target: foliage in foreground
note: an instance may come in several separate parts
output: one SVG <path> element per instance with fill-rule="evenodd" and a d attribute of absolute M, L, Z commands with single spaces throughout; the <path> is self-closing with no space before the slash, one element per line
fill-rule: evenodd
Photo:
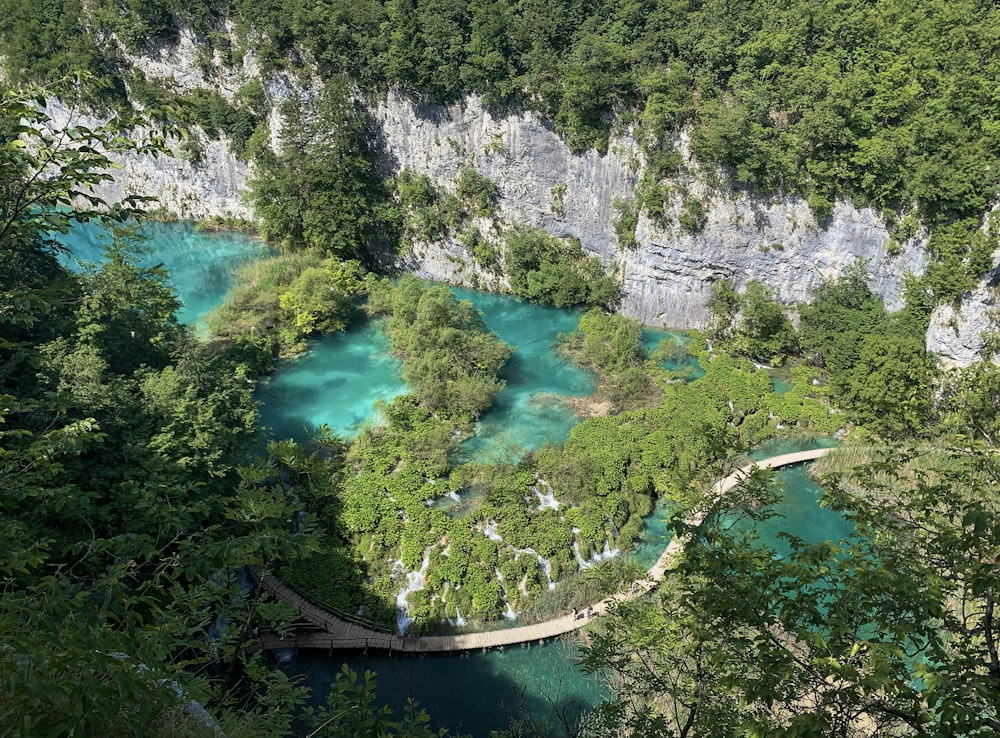
<path fill-rule="evenodd" d="M 52 233 L 65 231 L 76 221 L 134 214 L 129 207 L 103 214 L 105 203 L 87 193 L 88 186 L 107 179 L 110 165 L 103 145 L 128 148 L 128 133 L 118 128 L 55 130 L 37 107 L 51 89 L 5 95 L 0 106 L 0 129 L 13 134 L 0 139 L 0 290 L 0 528 L 0 625 L 5 635 L 0 657 L 0 736 L 174 734 L 185 725 L 192 735 L 211 732 L 216 717 L 235 735 L 251 724 L 265 734 L 286 734 L 302 692 L 245 654 L 241 646 L 252 627 L 271 627 L 274 612 L 238 576 L 245 565 L 268 566 L 315 545 L 315 519 L 307 512 L 293 529 L 287 523 L 304 508 L 321 509 L 320 501 L 308 499 L 298 477 L 288 476 L 286 490 L 274 484 L 274 459 L 252 470 L 241 465 L 252 442 L 256 415 L 247 383 L 235 377 L 232 365 L 190 335 L 173 314 L 178 303 L 161 267 L 141 267 L 133 229 L 119 229 L 105 250 L 104 261 L 76 276 L 59 265 Z"/>
<path fill-rule="evenodd" d="M 949 382 L 943 406 L 946 424 L 934 455 L 899 447 L 868 454 L 872 461 L 826 479 L 824 503 L 841 512 L 854 526 L 847 540 L 813 543 L 788 535 L 768 543 L 756 529 L 771 516 L 768 505 L 776 498 L 766 475 L 734 490 L 736 497 L 712 506 L 704 523 L 691 530 L 679 519 L 672 524 L 678 535 L 690 534 L 683 558 L 669 573 L 655 600 L 624 604 L 599 627 L 585 660 L 590 671 L 612 668 L 615 697 L 600 709 L 604 730 L 655 736 L 779 735 L 796 736 L 987 736 L 1000 730 L 1000 662 L 997 658 L 997 569 L 992 565 L 1000 548 L 1000 470 L 993 450 L 997 431 L 996 366 L 978 366 Z"/>

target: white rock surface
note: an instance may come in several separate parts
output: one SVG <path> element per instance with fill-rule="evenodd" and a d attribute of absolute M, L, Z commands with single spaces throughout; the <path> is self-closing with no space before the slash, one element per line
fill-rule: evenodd
<path fill-rule="evenodd" d="M 897 257 L 887 253 L 888 231 L 875 212 L 839 202 L 825 227 L 817 227 L 805 201 L 790 198 L 769 200 L 742 193 L 713 193 L 688 173 L 683 185 L 706 204 L 707 222 L 700 232 L 691 235 L 676 225 L 662 229 L 643 216 L 637 229 L 638 249 L 621 252 L 611 223 L 617 216 L 613 201 L 631 197 L 642 153 L 630 138 L 613 140 L 608 154 L 574 154 L 546 124 L 529 112 L 497 118 L 474 97 L 448 107 L 417 104 L 395 92 L 374 111 L 383 131 L 386 154 L 393 169 L 408 167 L 448 186 L 464 166 L 471 166 L 500 185 L 500 218 L 509 223 L 530 223 L 559 236 L 577 236 L 585 249 L 618 268 L 623 280 L 621 311 L 650 325 L 674 327 L 705 327 L 709 317 L 704 305 L 716 280 L 728 277 L 740 288 L 755 278 L 774 288 L 784 303 L 806 300 L 823 279 L 833 278 L 857 258 L 868 260 L 873 286 L 891 308 L 901 305 L 902 277 L 908 272 L 921 273 L 925 263 L 920 241 L 908 242 Z M 476 267 L 457 244 L 420 246 L 405 266 L 424 277 L 467 284 Z M 552 189 L 565 184 L 563 216 L 554 213 Z M 677 195 L 667 208 L 675 223 L 683 201 Z M 487 274 L 475 277 L 489 283 Z"/>
<path fill-rule="evenodd" d="M 858 258 L 868 261 L 871 288 L 882 296 L 891 310 L 900 307 L 904 274 L 922 272 L 926 261 L 919 243 L 909 243 L 898 256 L 889 255 L 886 247 L 889 237 L 885 227 L 873 211 L 838 202 L 827 224 L 818 228 L 805 201 L 794 199 L 768 200 L 741 193 L 703 197 L 708 203 L 706 224 L 698 234 L 685 233 L 679 226 L 660 231 L 648 218 L 641 218 L 637 230 L 639 249 L 625 254 L 623 311 L 647 324 L 671 327 L 705 327 L 710 317 L 705 307 L 715 281 L 729 278 L 741 291 L 750 280 L 759 280 L 775 290 L 778 300 L 787 304 L 807 300 L 824 279 L 833 279 Z"/>
<path fill-rule="evenodd" d="M 178 218 L 188 220 L 200 220 L 218 216 L 250 219 L 253 213 L 241 196 L 247 180 L 248 165 L 230 152 L 225 139 L 212 139 L 195 130 L 202 152 L 202 160 L 196 166 L 182 154 L 180 141 L 169 142 L 175 156 L 156 156 L 145 154 L 110 157 L 120 168 L 111 172 L 115 180 L 96 187 L 94 193 L 111 203 L 130 195 L 154 196 L 159 201 L 151 207 L 161 207 Z M 81 125 L 93 128 L 107 121 L 79 111 L 54 100 L 49 100 L 47 111 L 56 126 Z"/>
<path fill-rule="evenodd" d="M 950 368 L 968 366 L 982 359 L 985 342 L 982 335 L 1000 329 L 998 322 L 997 288 L 984 283 L 964 299 L 957 310 L 950 305 L 941 305 L 933 312 L 927 334 L 926 343 L 927 350 L 936 354 L 943 365 Z"/>

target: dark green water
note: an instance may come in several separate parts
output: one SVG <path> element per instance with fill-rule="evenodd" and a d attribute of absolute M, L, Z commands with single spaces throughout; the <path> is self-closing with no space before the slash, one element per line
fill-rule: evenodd
<path fill-rule="evenodd" d="M 172 283 L 182 304 L 177 316 L 180 322 L 197 325 L 201 318 L 220 304 L 233 283 L 235 269 L 274 253 L 261 242 L 241 233 L 225 232 L 197 232 L 190 222 L 147 222 L 142 227 L 142 233 L 147 239 L 151 252 L 142 259 L 142 266 L 151 266 L 162 263 L 170 273 Z M 101 261 L 104 244 L 110 241 L 110 234 L 95 223 L 83 223 L 75 226 L 70 233 L 58 239 L 70 249 L 71 255 L 66 264 L 77 269 L 80 262 L 97 263 Z"/>
<path fill-rule="evenodd" d="M 510 718 L 524 714 L 548 725 L 553 738 L 559 734 L 559 713 L 574 724 L 602 700 L 605 693 L 600 683 L 579 671 L 576 660 L 576 646 L 560 640 L 555 640 L 542 645 L 537 643 L 458 655 L 394 656 L 358 655 L 299 655 L 283 669 L 288 675 L 301 677 L 313 691 L 313 702 L 323 703 L 335 676 L 345 661 L 359 675 L 369 670 L 377 673 L 377 692 L 380 702 L 390 705 L 396 716 L 400 716 L 407 699 L 413 698 L 429 713 L 433 725 L 480 738 L 487 738 L 489 731 L 506 728 Z"/>

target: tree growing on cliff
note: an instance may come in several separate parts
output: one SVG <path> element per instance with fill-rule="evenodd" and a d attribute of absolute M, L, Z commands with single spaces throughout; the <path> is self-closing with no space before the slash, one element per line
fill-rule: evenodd
<path fill-rule="evenodd" d="M 389 201 L 388 191 L 375 172 L 365 112 L 351 96 L 347 82 L 340 77 L 328 81 L 314 100 L 300 94 L 284 104 L 281 146 L 277 153 L 267 149 L 259 153 L 257 172 L 249 187 L 249 198 L 267 239 L 292 249 L 312 248 L 339 258 L 356 259 L 371 265 L 378 247 L 395 246 L 398 217 Z"/>

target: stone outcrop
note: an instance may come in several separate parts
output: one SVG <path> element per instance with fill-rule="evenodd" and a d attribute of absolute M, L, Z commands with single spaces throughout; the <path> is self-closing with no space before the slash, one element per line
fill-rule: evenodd
<path fill-rule="evenodd" d="M 248 164 L 238 159 L 230 150 L 225 139 L 211 139 L 196 129 L 191 135 L 196 140 L 201 159 L 195 163 L 184 152 L 182 142 L 175 139 L 167 142 L 174 156 L 156 156 L 149 154 L 116 155 L 110 156 L 119 168 L 111 172 L 114 179 L 95 188 L 95 194 L 109 202 L 114 202 L 130 195 L 156 196 L 157 202 L 153 207 L 162 209 L 167 215 L 184 220 L 202 220 L 217 217 L 252 219 L 252 211 L 242 198 L 242 191 L 247 181 Z M 46 109 L 55 126 L 81 125 L 93 128 L 107 122 L 99 117 L 71 108 L 56 100 L 50 100 Z"/>
<path fill-rule="evenodd" d="M 649 324 L 676 327 L 705 327 L 709 317 L 705 304 L 717 279 L 730 279 L 741 291 L 750 280 L 759 280 L 773 289 L 781 303 L 808 301 L 816 287 L 825 279 L 833 279 L 858 258 L 868 262 L 871 288 L 883 297 L 890 309 L 900 307 L 904 274 L 922 272 L 925 263 L 921 247 L 913 242 L 895 256 L 887 248 L 889 237 L 885 227 L 874 212 L 839 201 L 827 223 L 817 226 L 805 201 L 792 199 L 766 200 L 746 194 L 706 193 L 706 224 L 696 233 L 685 232 L 679 225 L 662 229 L 643 217 L 637 230 L 639 249 L 625 254 L 623 311 Z"/>
<path fill-rule="evenodd" d="M 936 355 L 945 367 L 964 367 L 983 359 L 985 344 L 984 335 L 998 330 L 998 318 L 997 287 L 985 282 L 964 298 L 958 309 L 949 304 L 938 306 L 932 314 L 926 338 L 926 349 Z"/>
<path fill-rule="evenodd" d="M 709 317 L 704 306 L 714 281 L 728 277 L 739 289 L 753 278 L 767 283 L 784 303 L 806 300 L 823 279 L 833 278 L 858 258 L 868 261 L 873 287 L 891 307 L 899 306 L 903 275 L 922 272 L 925 262 L 919 241 L 906 243 L 898 254 L 890 254 L 888 231 L 875 212 L 839 202 L 827 223 L 817 226 L 804 200 L 766 199 L 743 193 L 713 192 L 698 180 L 697 169 L 687 157 L 686 181 L 673 188 L 695 194 L 706 207 L 706 221 L 697 233 L 687 233 L 677 223 L 682 199 L 676 196 L 667 209 L 674 226 L 662 228 L 643 216 L 636 231 L 638 249 L 623 251 L 618 245 L 612 222 L 617 216 L 614 201 L 631 198 L 641 164 L 641 151 L 628 137 L 613 140 L 608 154 L 571 152 L 550 126 L 529 112 L 496 117 L 473 97 L 449 107 L 416 104 L 392 92 L 373 113 L 382 130 L 385 153 L 394 169 L 408 167 L 447 185 L 457 177 L 462 167 L 471 166 L 500 185 L 500 219 L 539 226 L 556 235 L 578 237 L 584 248 L 618 269 L 624 283 L 621 310 L 647 324 L 680 328 L 705 326 Z M 422 246 L 406 265 L 425 277 L 465 283 L 488 278 L 469 266 L 468 257 L 454 243 Z"/>

